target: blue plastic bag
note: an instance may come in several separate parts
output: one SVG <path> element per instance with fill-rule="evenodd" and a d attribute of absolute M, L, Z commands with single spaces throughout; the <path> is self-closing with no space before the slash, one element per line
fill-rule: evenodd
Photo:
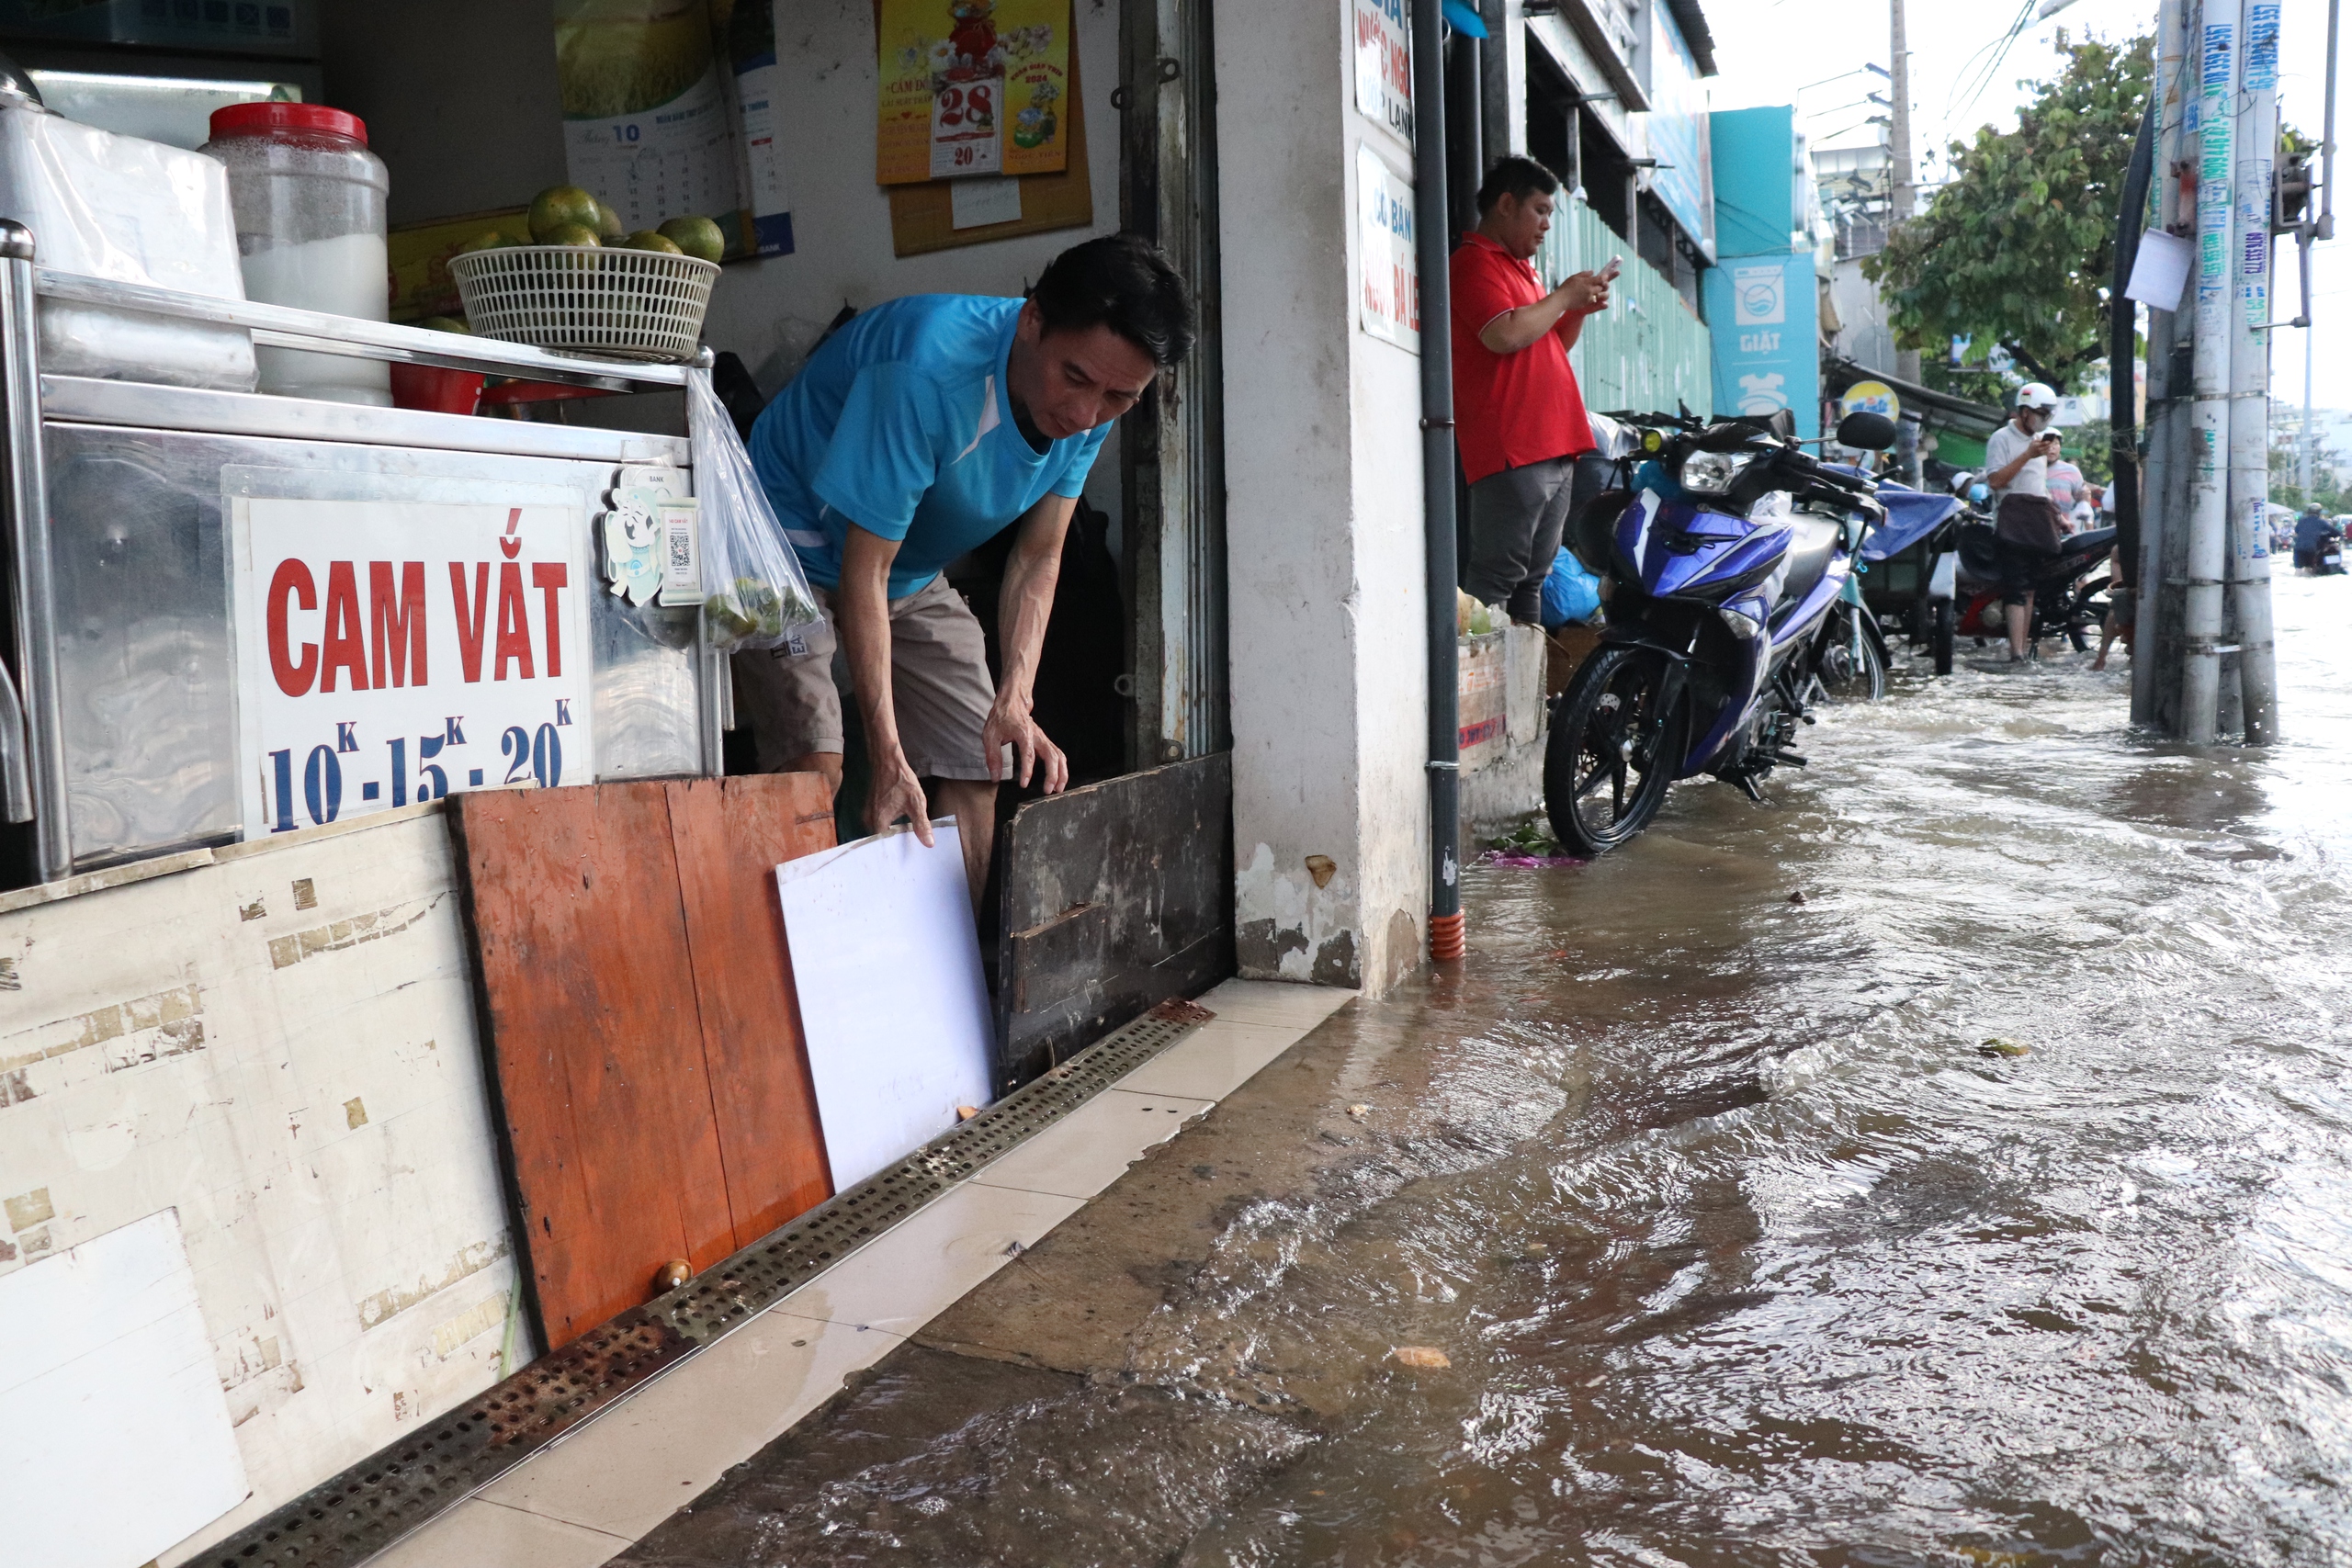
<path fill-rule="evenodd" d="M 1566 548 L 1560 548 L 1542 587 L 1540 619 L 1547 631 L 1564 625 L 1587 621 L 1596 614 L 1600 606 L 1599 580 L 1587 571 Z"/>

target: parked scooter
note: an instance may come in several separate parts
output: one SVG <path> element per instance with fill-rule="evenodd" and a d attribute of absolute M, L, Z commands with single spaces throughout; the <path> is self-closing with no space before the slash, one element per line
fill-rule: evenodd
<path fill-rule="evenodd" d="M 2030 642 L 2064 635 L 2076 652 L 2089 651 L 2089 637 L 2106 618 L 2109 577 L 2100 572 L 2113 551 L 2116 528 L 2108 526 L 2064 536 L 2060 550 L 2033 579 Z M 1957 533 L 1956 578 L 1957 626 L 1979 641 L 2007 635 L 1993 522 L 1979 517 L 1963 523 Z"/>
<path fill-rule="evenodd" d="M 1862 532 L 1883 516 L 1870 479 L 1824 465 L 1794 442 L 1792 418 L 1786 412 L 1706 423 L 1686 414 L 1614 416 L 1644 426 L 1616 451 L 1618 483 L 1581 507 L 1567 529 L 1569 548 L 1610 586 L 1607 630 L 1554 704 L 1545 764 L 1545 802 L 1555 836 L 1579 853 L 1599 854 L 1632 840 L 1654 817 L 1673 780 L 1712 773 L 1760 801 L 1759 781 L 1777 765 L 1804 765 L 1788 748 L 1822 685 L 1823 661 L 1851 643 L 1822 630 L 1840 607 L 1876 632 L 1865 605 L 1841 603 Z M 1884 450 L 1895 443 L 1895 425 L 1880 415 L 1856 412 L 1838 427 L 1837 441 L 1854 449 Z"/>

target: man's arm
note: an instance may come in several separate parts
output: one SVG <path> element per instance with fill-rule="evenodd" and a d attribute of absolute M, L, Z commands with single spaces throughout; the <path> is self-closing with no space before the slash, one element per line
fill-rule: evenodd
<path fill-rule="evenodd" d="M 2047 436 L 2036 436 L 2029 441 L 2018 457 L 1998 469 L 1986 475 L 1984 482 L 1995 491 L 2007 489 L 2028 463 L 2041 454 L 2041 449 Z"/>
<path fill-rule="evenodd" d="M 1595 273 L 1582 272 L 1572 275 L 1539 301 L 1501 312 L 1480 328 L 1479 342 L 1491 352 L 1506 355 L 1522 351 L 1559 328 L 1565 342 L 1573 344 L 1584 316 L 1608 308 L 1610 286 Z"/>
<path fill-rule="evenodd" d="M 853 523 L 847 526 L 834 604 L 835 621 L 863 720 L 871 776 L 865 817 L 870 830 L 879 833 L 903 817 L 910 821 L 925 847 L 934 845 L 925 795 L 903 751 L 894 716 L 887 578 L 900 544 L 872 533 Z"/>
<path fill-rule="evenodd" d="M 1033 693 L 1045 632 L 1051 611 L 1067 528 L 1075 507 L 1075 499 L 1050 493 L 1022 517 L 1003 578 L 999 611 L 1002 676 L 982 738 L 992 769 L 997 766 L 1001 746 L 1011 744 L 1015 753 L 1016 783 L 1026 787 L 1036 766 L 1044 765 L 1043 789 L 1048 794 L 1058 793 L 1068 784 L 1067 757 L 1032 719 Z"/>

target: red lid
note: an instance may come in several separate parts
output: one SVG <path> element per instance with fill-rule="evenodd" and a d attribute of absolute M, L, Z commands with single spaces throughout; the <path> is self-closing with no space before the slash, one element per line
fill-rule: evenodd
<path fill-rule="evenodd" d="M 209 134 L 214 138 L 237 135 L 266 134 L 274 130 L 293 130 L 342 135 L 367 144 L 365 123 L 348 112 L 321 105 L 272 101 L 235 104 L 215 110 L 209 118 Z"/>

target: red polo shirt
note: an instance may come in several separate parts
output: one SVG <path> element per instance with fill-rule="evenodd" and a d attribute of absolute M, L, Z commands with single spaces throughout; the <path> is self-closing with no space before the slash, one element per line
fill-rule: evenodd
<path fill-rule="evenodd" d="M 1531 263 L 1517 259 L 1493 241 L 1473 231 L 1451 257 L 1450 269 L 1457 446 L 1464 473 L 1472 484 L 1503 469 L 1594 449 L 1588 415 L 1563 343 L 1555 331 L 1517 354 L 1497 355 L 1478 339 L 1483 327 L 1509 310 L 1539 302 L 1546 294 Z"/>

